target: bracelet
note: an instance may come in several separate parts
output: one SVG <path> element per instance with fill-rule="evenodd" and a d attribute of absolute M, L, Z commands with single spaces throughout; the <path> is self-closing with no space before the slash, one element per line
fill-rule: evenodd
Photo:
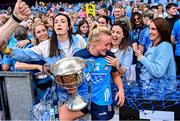
<path fill-rule="evenodd" d="M 17 23 L 21 23 L 23 21 L 18 18 L 13 14 L 12 13 L 12 17 Z"/>
<path fill-rule="evenodd" d="M 28 39 L 31 44 L 33 42 L 29 39 Z"/>

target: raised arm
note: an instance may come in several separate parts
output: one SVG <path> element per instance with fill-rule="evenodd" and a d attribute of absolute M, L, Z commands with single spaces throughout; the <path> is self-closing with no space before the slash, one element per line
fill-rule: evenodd
<path fill-rule="evenodd" d="M 28 5 L 24 2 L 21 1 L 23 0 L 17 0 L 13 13 L 9 20 L 1 27 L 0 28 L 0 33 L 2 33 L 4 34 L 1 34 L 0 39 L 0 49 L 4 49 L 7 42 L 9 37 L 10 37 L 14 30 L 19 24 L 21 21 L 27 18 L 28 18 L 31 13 L 31 11 Z"/>

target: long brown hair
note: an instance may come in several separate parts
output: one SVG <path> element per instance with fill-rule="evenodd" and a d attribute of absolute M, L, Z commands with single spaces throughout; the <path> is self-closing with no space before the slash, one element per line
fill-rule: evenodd
<path fill-rule="evenodd" d="M 131 19 L 132 29 L 134 30 L 137 26 L 135 23 L 135 16 L 138 16 L 139 20 L 140 18 L 141 23 L 139 24 L 144 25 L 143 22 L 143 18 L 142 14 L 138 12 L 134 12 L 132 15 Z"/>
<path fill-rule="evenodd" d="M 52 37 L 50 39 L 50 51 L 49 56 L 51 57 L 63 54 L 63 51 L 59 49 L 58 48 L 58 42 L 57 35 L 54 29 L 53 30 Z M 59 13 L 54 17 L 53 22 L 53 29 L 54 27 L 54 19 L 58 16 L 62 16 L 66 17 L 68 24 L 69 29 L 68 32 L 69 43 L 71 44 L 69 46 L 70 48 L 73 42 L 72 33 L 72 29 L 71 22 L 70 18 L 66 15 L 62 13 Z"/>
<path fill-rule="evenodd" d="M 171 32 L 169 23 L 163 18 L 161 17 L 159 17 L 152 20 L 152 21 L 155 25 L 161 37 L 161 40 L 160 41 L 156 46 L 160 44 L 160 43 L 165 41 L 171 43 Z"/>
<path fill-rule="evenodd" d="M 129 36 L 129 32 L 126 25 L 124 25 L 124 23 L 120 21 L 116 21 L 112 26 L 111 31 L 113 27 L 114 26 L 118 26 L 122 29 L 124 36 L 124 37 L 119 45 L 119 49 L 123 51 L 123 54 L 125 54 L 126 50 L 127 50 L 129 45 L 130 45 Z"/>
<path fill-rule="evenodd" d="M 78 27 L 77 34 L 80 34 L 81 36 L 82 31 L 81 33 L 80 27 L 86 23 L 88 26 L 88 32 L 86 33 L 87 37 L 89 33 L 89 26 L 88 22 L 84 19 L 82 20 L 80 20 L 78 24 Z"/>

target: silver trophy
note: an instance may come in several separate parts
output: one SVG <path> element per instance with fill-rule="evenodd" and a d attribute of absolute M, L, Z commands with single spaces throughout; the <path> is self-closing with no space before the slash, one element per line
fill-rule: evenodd
<path fill-rule="evenodd" d="M 90 60 L 85 60 L 79 57 L 67 57 L 69 58 L 64 58 L 60 60 L 56 63 L 54 64 L 50 67 L 50 71 L 52 72 L 55 77 L 55 79 L 56 83 L 57 83 L 64 88 L 67 89 L 77 88 L 83 81 L 87 76 L 88 75 L 94 70 L 95 65 L 94 61 Z M 76 91 L 68 100 L 66 104 L 67 104 L 68 108 L 73 111 L 77 111 L 82 109 L 87 106 L 88 102 L 84 102 L 86 101 L 78 94 L 78 91 Z M 84 67 L 88 67 L 88 63 L 92 63 L 93 68 L 90 70 L 92 71 L 87 74 L 83 73 Z"/>

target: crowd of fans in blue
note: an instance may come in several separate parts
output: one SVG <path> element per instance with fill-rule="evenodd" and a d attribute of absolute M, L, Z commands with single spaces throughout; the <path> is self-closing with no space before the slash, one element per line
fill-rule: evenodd
<path fill-rule="evenodd" d="M 59 110 L 59 114 L 58 119 L 65 120 L 71 120 L 79 118 L 87 113 L 91 114 L 93 120 L 108 120 L 112 118 L 114 114 L 113 105 L 123 106 L 125 99 L 123 84 L 129 84 L 133 82 L 137 82 L 142 90 L 154 89 L 154 93 L 153 98 L 160 98 L 157 93 L 161 94 L 165 91 L 176 91 L 177 85 L 177 81 L 180 77 L 180 28 L 180 16 L 177 8 L 177 4 L 172 2 L 165 4 L 150 4 L 134 1 L 124 0 L 126 1 L 100 2 L 90 2 L 96 5 L 95 16 L 91 14 L 87 15 L 86 12 L 85 3 L 72 4 L 64 3 L 48 3 L 40 2 L 31 7 L 32 14 L 26 19 L 18 21 L 17 16 L 11 18 L 20 24 L 14 30 L 12 35 L 6 38 L 6 49 L 2 42 L 1 44 L 0 63 L 1 67 L 1 71 L 15 71 L 17 72 L 28 71 L 32 72 L 34 80 L 32 85 L 36 96 L 44 94 L 51 87 L 54 82 L 48 75 L 49 66 L 55 63 L 62 58 L 76 56 L 86 59 L 90 58 L 96 62 L 96 66 L 91 76 L 91 80 L 93 84 L 92 89 L 92 94 L 91 107 L 95 112 L 85 108 L 76 112 L 71 111 L 64 105 L 58 106 Z M 58 86 L 57 92 L 58 98 L 61 102 L 65 102 L 70 93 Z M 11 17 L 11 12 L 8 13 L 0 14 L 0 26 L 5 26 L 5 24 Z M 87 85 L 84 83 L 78 88 L 80 92 L 84 94 Z M 38 74 L 45 74 L 46 78 L 38 78 Z M 99 116 L 98 115 L 104 112 L 108 113 Z M 162 88 L 160 92 L 155 90 Z"/>

